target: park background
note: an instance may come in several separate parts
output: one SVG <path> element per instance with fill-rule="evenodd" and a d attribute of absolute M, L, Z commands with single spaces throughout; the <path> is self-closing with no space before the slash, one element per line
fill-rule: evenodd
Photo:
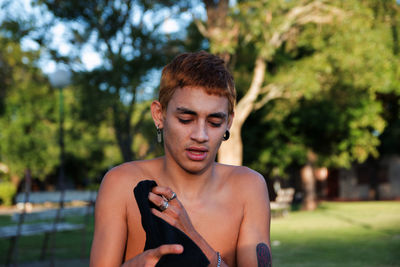
<path fill-rule="evenodd" d="M 149 110 L 151 100 L 156 98 L 161 68 L 180 52 L 205 50 L 217 54 L 224 59 L 235 78 L 238 98 L 230 139 L 222 145 L 217 159 L 225 163 L 246 165 L 264 174 L 273 201 L 280 188 L 295 188 L 291 212 L 286 216 L 273 218 L 271 231 L 272 249 L 276 266 L 400 266 L 400 207 L 398 200 L 400 196 L 400 48 L 399 40 L 400 4 L 395 0 L 343 0 L 195 1 L 109 1 L 1 0 L 0 5 L 0 188 L 1 210 L 15 211 L 15 194 L 28 189 L 32 192 L 62 190 L 97 190 L 103 176 L 111 168 L 125 161 L 153 158 L 162 154 L 162 146 L 157 144 L 156 132 Z M 73 245 L 80 233 L 60 233 L 57 237 L 56 259 L 73 259 L 81 257 Z M 33 251 L 41 236 L 19 241 L 19 262 L 31 262 L 38 260 Z M 6 258 L 7 241 L 1 240 L 1 260 Z M 0 225 L 10 224 L 5 214 L 0 219 Z"/>

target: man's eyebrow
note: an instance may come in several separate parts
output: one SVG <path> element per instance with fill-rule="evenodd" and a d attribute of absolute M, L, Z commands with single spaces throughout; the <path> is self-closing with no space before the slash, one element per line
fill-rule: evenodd
<path fill-rule="evenodd" d="M 217 113 L 212 113 L 209 115 L 207 116 L 210 117 L 225 119 L 227 116 L 227 114 L 223 112 L 215 112 Z"/>
<path fill-rule="evenodd" d="M 193 115 L 197 115 L 198 114 L 194 111 L 184 107 L 177 107 L 177 109 L 176 110 L 180 113 Z"/>
<path fill-rule="evenodd" d="M 190 109 L 183 107 L 177 107 L 176 109 L 178 113 L 193 115 L 197 115 L 198 114 L 194 111 Z M 227 114 L 223 112 L 216 112 L 208 115 L 207 117 L 211 117 L 225 119 L 227 116 Z"/>

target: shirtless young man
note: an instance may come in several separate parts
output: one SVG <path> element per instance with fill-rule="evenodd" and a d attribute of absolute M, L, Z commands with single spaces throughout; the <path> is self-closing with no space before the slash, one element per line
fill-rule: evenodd
<path fill-rule="evenodd" d="M 178 244 L 163 245 L 157 248 L 144 251 L 146 235 L 141 223 L 141 215 L 132 190 L 141 180 L 154 180 L 157 184 L 149 195 L 149 200 L 157 206 L 164 206 L 164 212 L 152 208 L 152 213 L 185 233 L 201 250 L 210 262 L 210 266 L 240 266 L 244 267 L 261 266 L 270 266 L 271 262 L 269 229 L 270 225 L 269 199 L 265 180 L 260 174 L 246 167 L 225 165 L 215 162 L 217 152 L 222 141 L 227 138 L 232 121 L 234 104 L 236 94 L 232 77 L 226 69 L 222 60 L 215 56 L 204 52 L 181 54 L 164 68 L 161 80 L 159 101 L 154 101 L 150 107 L 156 128 L 162 130 L 164 142 L 165 156 L 156 159 L 126 163 L 114 168 L 108 172 L 102 182 L 96 203 L 95 216 L 95 230 L 90 261 L 90 266 L 155 266 L 162 256 L 168 254 L 180 254 L 185 248 Z M 165 201 L 177 196 L 168 202 L 168 208 Z"/>

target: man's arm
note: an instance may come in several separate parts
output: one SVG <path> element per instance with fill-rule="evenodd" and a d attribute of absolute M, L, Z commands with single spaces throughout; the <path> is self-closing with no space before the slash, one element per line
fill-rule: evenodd
<path fill-rule="evenodd" d="M 238 266 L 248 267 L 247 266 L 269 267 L 272 263 L 270 247 L 270 207 L 267 186 L 263 177 L 257 173 L 251 171 L 243 181 L 245 183 L 242 187 L 242 196 L 244 199 L 244 213 L 243 220 L 241 225 L 237 247 L 237 260 Z"/>
<path fill-rule="evenodd" d="M 90 258 L 90 266 L 97 267 L 105 266 L 112 267 L 148 266 L 150 267 L 155 266 L 162 256 L 168 254 L 181 254 L 184 248 L 180 245 L 174 244 L 163 245 L 157 248 L 147 250 L 124 262 L 124 255 L 127 238 L 127 201 L 132 200 L 128 195 L 133 195 L 131 177 L 126 175 L 136 171 L 132 169 L 127 170 L 123 167 L 117 167 L 106 174 L 101 186 L 96 200 L 95 217 L 95 229 Z"/>
<path fill-rule="evenodd" d="M 90 266 L 120 266 L 122 263 L 127 235 L 126 214 L 126 204 L 122 188 L 120 188 L 123 183 L 123 178 L 119 176 L 119 171 L 114 169 L 107 173 L 103 180 L 96 200 L 95 215 L 95 223 L 94 236 L 91 250 L 90 261 Z"/>

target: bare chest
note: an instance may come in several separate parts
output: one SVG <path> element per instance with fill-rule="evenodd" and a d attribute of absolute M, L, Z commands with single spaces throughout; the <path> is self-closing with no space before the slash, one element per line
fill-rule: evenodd
<path fill-rule="evenodd" d="M 242 209 L 235 207 L 229 203 L 217 203 L 212 204 L 197 210 L 190 207 L 187 210 L 194 226 L 196 230 L 209 244 L 213 249 L 221 253 L 224 261 L 230 266 L 236 266 L 236 250 L 240 227 L 243 214 Z"/>
<path fill-rule="evenodd" d="M 194 205 L 182 202 L 196 231 L 202 236 L 213 249 L 221 253 L 223 260 L 230 266 L 236 266 L 236 248 L 243 212 L 242 208 L 235 205 L 229 201 L 225 200 L 211 200 L 206 202 Z M 132 205 L 128 210 L 128 216 L 127 220 L 128 228 L 128 232 L 126 252 L 126 260 L 144 251 L 143 250 L 146 238 L 145 233 L 142 227 L 140 213 L 136 205 Z"/>

